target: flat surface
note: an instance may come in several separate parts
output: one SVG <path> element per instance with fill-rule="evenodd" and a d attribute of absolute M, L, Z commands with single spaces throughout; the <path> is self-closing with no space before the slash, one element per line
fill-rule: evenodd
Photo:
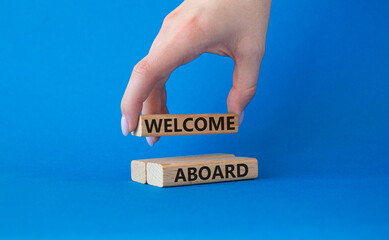
<path fill-rule="evenodd" d="M 120 102 L 132 68 L 147 52 L 166 14 L 176 7 L 180 1 L 67 1 L 14 0 L 0 2 L 0 239 L 130 239 L 152 239 L 153 233 L 167 239 L 170 235 L 208 239 L 224 239 L 245 236 L 267 239 L 388 239 L 389 225 L 389 64 L 388 1 L 273 1 L 265 58 L 262 66 L 257 94 L 246 110 L 244 121 L 237 134 L 224 135 L 164 137 L 150 149 L 143 138 L 121 136 L 120 126 Z M 260 178 L 256 180 L 191 186 L 162 189 L 130 181 L 130 160 L 209 153 L 226 152 L 241 156 L 258 158 Z M 194 113 L 227 112 L 226 99 L 231 83 L 233 62 L 227 58 L 205 54 L 197 60 L 178 69 L 167 83 L 168 106 L 171 113 Z"/>
<path fill-rule="evenodd" d="M 277 177 L 235 182 L 189 186 L 163 189 L 128 181 L 128 174 L 113 171 L 101 174 L 88 170 L 89 176 L 62 171 L 62 176 L 41 173 L 37 176 L 18 176 L 14 172 L 12 177 L 3 175 L 1 183 L 2 192 L 7 198 L 1 200 L 2 212 L 7 218 L 1 218 L 2 234 L 4 239 L 13 239 L 9 236 L 29 237 L 33 239 L 52 239 L 55 235 L 67 239 L 88 239 L 103 238 L 122 239 L 137 235 L 142 239 L 152 239 L 153 235 L 167 237 L 172 234 L 185 237 L 221 237 L 256 236 L 279 239 L 287 238 L 343 239 L 347 237 L 355 239 L 365 239 L 371 237 L 375 239 L 383 239 L 387 237 L 389 186 L 389 178 L 344 178 L 327 178 Z"/>

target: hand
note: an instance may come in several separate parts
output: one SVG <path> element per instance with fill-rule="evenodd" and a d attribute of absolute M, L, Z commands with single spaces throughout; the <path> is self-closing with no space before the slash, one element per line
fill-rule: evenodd
<path fill-rule="evenodd" d="M 271 0 L 186 0 L 165 18 L 161 28 L 150 49 L 149 54 L 134 67 L 130 80 L 121 103 L 122 116 L 122 129 L 124 136 L 136 129 L 140 113 L 147 114 L 167 114 L 165 82 L 176 68 L 193 60 L 205 52 L 231 57 L 235 63 L 233 78 L 233 86 L 229 93 L 227 101 L 228 111 L 239 114 L 240 124 L 244 115 L 244 110 L 255 94 L 261 62 L 264 54 L 266 35 L 270 12 Z M 160 138 L 156 137 L 148 137 L 147 141 L 151 147 Z"/>

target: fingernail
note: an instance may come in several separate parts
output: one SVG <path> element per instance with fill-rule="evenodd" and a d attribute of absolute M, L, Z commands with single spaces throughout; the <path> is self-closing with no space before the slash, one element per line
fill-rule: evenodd
<path fill-rule="evenodd" d="M 127 136 L 129 132 L 128 124 L 126 119 L 124 115 L 123 115 L 121 119 L 121 129 L 124 136 Z"/>
<path fill-rule="evenodd" d="M 239 127 L 242 123 L 244 118 L 244 111 L 240 113 L 242 114 L 239 115 Z"/>
<path fill-rule="evenodd" d="M 152 147 L 154 144 L 154 142 L 153 142 L 151 137 L 146 137 L 146 140 L 150 147 Z"/>

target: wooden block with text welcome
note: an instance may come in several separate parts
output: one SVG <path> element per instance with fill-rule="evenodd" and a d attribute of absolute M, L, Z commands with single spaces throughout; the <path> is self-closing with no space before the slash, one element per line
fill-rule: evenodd
<path fill-rule="evenodd" d="M 186 135 L 194 135 L 217 134 L 238 133 L 238 115 L 233 113 L 227 114 L 162 114 L 140 115 L 137 129 L 131 133 L 132 135 L 141 137 L 148 136 L 163 136 Z"/>
<path fill-rule="evenodd" d="M 234 157 L 234 155 L 232 154 L 228 154 L 216 153 L 214 154 L 193 155 L 187 156 L 170 157 L 162 158 L 147 159 L 137 160 L 133 160 L 131 163 L 131 176 L 132 180 L 136 182 L 143 183 L 143 184 L 147 182 L 147 164 L 150 163 L 165 163 L 173 161 L 188 160 L 213 158 L 211 159 L 230 157 Z"/>
<path fill-rule="evenodd" d="M 215 182 L 232 181 L 257 178 L 258 174 L 258 164 L 257 159 L 253 158 L 239 157 L 229 157 L 225 158 L 218 158 L 196 159 L 155 163 L 147 163 L 147 182 L 148 184 L 160 187 L 165 187 L 187 185 L 209 183 Z"/>

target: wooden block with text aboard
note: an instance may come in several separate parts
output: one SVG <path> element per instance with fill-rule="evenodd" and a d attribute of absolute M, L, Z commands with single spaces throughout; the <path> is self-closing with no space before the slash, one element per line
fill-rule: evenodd
<path fill-rule="evenodd" d="M 162 114 L 140 115 L 137 129 L 131 133 L 132 135 L 141 137 L 148 136 L 163 136 L 186 135 L 224 134 L 233 133 L 238 133 L 238 115 L 233 113 L 229 113 L 227 114 Z"/>
<path fill-rule="evenodd" d="M 239 157 L 227 157 L 225 158 L 214 158 L 198 159 L 178 160 L 166 162 L 151 162 L 147 164 L 147 183 L 154 186 L 163 187 L 177 186 L 208 183 L 252 179 L 257 178 L 258 177 L 258 164 L 257 159 L 253 158 Z"/>
<path fill-rule="evenodd" d="M 147 159 L 137 160 L 133 160 L 131 163 L 131 176 L 132 180 L 136 182 L 143 183 L 143 184 L 147 182 L 147 164 L 150 163 L 166 163 L 174 161 L 185 160 L 202 159 L 213 158 L 211 159 L 230 157 L 234 157 L 234 155 L 232 154 L 228 154 L 216 153 L 214 154 L 207 154 L 197 155 L 183 156 L 171 157 L 161 158 Z"/>

